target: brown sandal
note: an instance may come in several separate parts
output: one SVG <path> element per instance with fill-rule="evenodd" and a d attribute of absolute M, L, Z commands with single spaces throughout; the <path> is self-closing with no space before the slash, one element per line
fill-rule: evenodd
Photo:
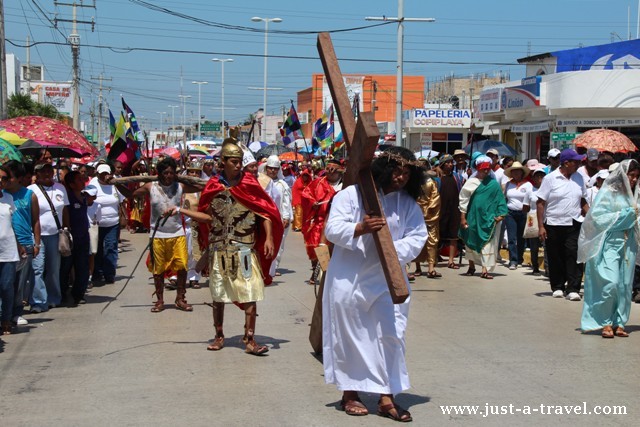
<path fill-rule="evenodd" d="M 602 331 L 602 335 L 601 333 L 602 338 L 608 338 L 606 339 L 614 338 L 614 334 L 613 330 L 611 326 L 605 326 Z"/>
<path fill-rule="evenodd" d="M 615 329 L 615 335 L 618 337 L 629 337 L 629 334 L 625 331 L 623 327 L 619 326 Z"/>
<path fill-rule="evenodd" d="M 378 407 L 378 416 L 389 418 L 395 421 L 402 422 L 412 422 L 412 417 L 410 412 L 405 410 L 393 402 L 382 406 L 379 402 Z"/>
<path fill-rule="evenodd" d="M 263 345 L 259 345 L 255 340 L 252 339 L 247 341 L 246 346 L 245 353 L 254 355 L 259 356 L 264 354 L 268 352 L 269 350 L 267 346 Z"/>
<path fill-rule="evenodd" d="M 176 309 L 183 311 L 189 312 L 193 312 L 193 307 L 189 304 L 187 303 L 186 299 L 176 299 L 175 301 L 175 305 Z"/>
<path fill-rule="evenodd" d="M 359 398 L 357 399 L 349 400 L 345 401 L 343 397 L 340 404 L 342 409 L 347 415 L 354 416 L 364 416 L 369 414 L 368 410 Z"/>
<path fill-rule="evenodd" d="M 461 268 L 459 266 L 454 263 L 456 262 L 452 262 L 448 264 L 447 268 L 452 269 L 457 269 Z"/>
<path fill-rule="evenodd" d="M 483 279 L 492 280 L 493 278 L 493 277 L 490 273 L 486 272 L 484 272 L 479 276 Z"/>
<path fill-rule="evenodd" d="M 164 309 L 164 304 L 163 300 L 157 300 L 154 304 L 150 311 L 153 313 L 155 313 L 162 312 Z"/>
<path fill-rule="evenodd" d="M 217 351 L 221 350 L 224 346 L 224 336 L 216 336 L 213 343 L 206 347 L 208 351 Z"/>

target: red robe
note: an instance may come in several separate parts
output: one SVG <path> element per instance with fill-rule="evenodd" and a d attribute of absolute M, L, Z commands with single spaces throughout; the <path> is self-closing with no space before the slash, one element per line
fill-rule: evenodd
<path fill-rule="evenodd" d="M 277 207 L 273 201 L 263 189 L 257 180 L 252 174 L 243 172 L 242 178 L 236 186 L 228 187 L 219 181 L 219 176 L 215 176 L 210 179 L 201 194 L 198 208 L 199 212 L 205 212 L 209 207 L 211 202 L 216 195 L 227 188 L 235 200 L 246 208 L 254 212 L 259 219 L 256 229 L 256 238 L 254 248 L 260 263 L 265 285 L 271 284 L 272 278 L 269 274 L 270 267 L 273 259 L 267 259 L 264 255 L 264 247 L 266 240 L 266 235 L 260 221 L 267 219 L 271 221 L 273 241 L 275 254 L 280 246 L 284 231 L 280 214 Z M 199 237 L 201 248 L 208 248 L 209 230 L 209 224 L 200 223 Z"/>
<path fill-rule="evenodd" d="M 303 212 L 303 220 L 302 231 L 308 256 L 311 261 L 318 260 L 314 249 L 322 242 L 325 222 L 329 213 L 330 202 L 336 192 L 325 177 L 313 181 L 302 191 L 301 200 Z"/>

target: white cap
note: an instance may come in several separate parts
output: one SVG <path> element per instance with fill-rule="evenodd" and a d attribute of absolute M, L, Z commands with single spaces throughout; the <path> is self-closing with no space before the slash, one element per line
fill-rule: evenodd
<path fill-rule="evenodd" d="M 87 185 L 81 192 L 93 197 L 97 196 L 97 187 L 96 187 L 93 185 Z"/>
<path fill-rule="evenodd" d="M 246 151 L 244 151 L 242 163 L 242 166 L 243 168 L 252 163 L 254 163 L 257 161 L 256 160 L 252 153 L 248 150 Z"/>
<path fill-rule="evenodd" d="M 110 166 L 106 164 L 102 164 L 97 167 L 97 173 L 98 175 L 104 173 L 110 173 L 112 172 Z"/>
<path fill-rule="evenodd" d="M 561 153 L 560 149 L 554 148 L 550 150 L 549 150 L 547 158 L 553 158 L 558 157 Z"/>
<path fill-rule="evenodd" d="M 610 171 L 608 172 L 612 172 L 618 167 L 619 167 L 620 164 L 616 162 L 616 163 L 611 164 L 608 169 Z"/>
<path fill-rule="evenodd" d="M 280 160 L 278 156 L 276 155 L 272 155 L 267 158 L 266 165 L 267 167 L 276 168 L 280 168 Z"/>
<path fill-rule="evenodd" d="M 489 155 L 487 154 L 492 154 L 498 156 L 499 156 L 499 153 L 497 149 L 493 148 L 488 150 L 487 150 L 486 154 Z"/>

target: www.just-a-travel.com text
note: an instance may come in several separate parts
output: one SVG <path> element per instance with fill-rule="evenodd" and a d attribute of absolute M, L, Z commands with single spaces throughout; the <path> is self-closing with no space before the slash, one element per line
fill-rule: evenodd
<path fill-rule="evenodd" d="M 483 417 L 505 415 L 627 415 L 627 406 L 598 405 L 590 406 L 585 401 L 580 405 L 554 405 L 540 404 L 536 406 L 524 405 L 517 406 L 513 404 L 505 405 L 491 405 L 486 402 L 484 406 L 478 405 L 451 405 L 447 406 L 441 405 L 440 409 L 443 415 L 478 415 Z"/>

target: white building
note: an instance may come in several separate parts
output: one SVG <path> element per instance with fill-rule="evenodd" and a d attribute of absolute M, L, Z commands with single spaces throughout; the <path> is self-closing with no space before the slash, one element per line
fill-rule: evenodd
<path fill-rule="evenodd" d="M 20 62 L 14 54 L 8 53 L 6 55 L 6 71 L 5 69 L 7 80 L 7 97 L 11 96 L 15 93 L 19 92 L 20 88 Z"/>
<path fill-rule="evenodd" d="M 501 136 L 503 140 L 516 148 L 523 158 L 533 157 L 542 158 L 553 145 L 562 148 L 571 145 L 572 135 L 594 128 L 611 128 L 623 133 L 640 145 L 640 39 L 604 45 L 580 48 L 542 54 L 521 59 L 517 62 L 526 64 L 526 78 L 500 85 L 488 87 L 482 91 L 478 110 L 484 121 L 496 122 L 492 127 L 502 130 Z M 567 136 L 564 141 L 552 141 L 555 133 Z"/>

